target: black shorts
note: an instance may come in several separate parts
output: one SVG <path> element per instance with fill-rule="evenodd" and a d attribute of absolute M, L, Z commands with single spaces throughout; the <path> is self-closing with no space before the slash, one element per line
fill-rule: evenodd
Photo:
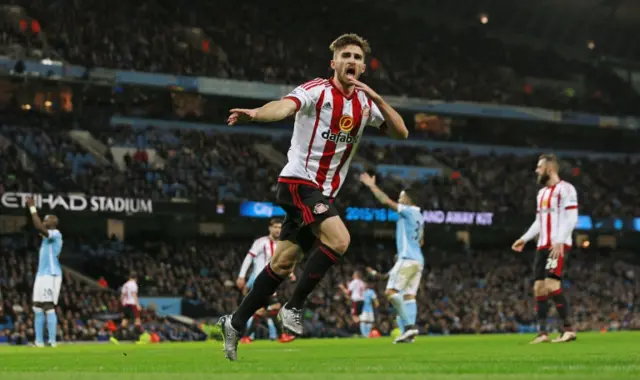
<path fill-rule="evenodd" d="M 124 305 L 122 310 L 124 315 L 124 319 L 131 320 L 133 320 L 140 317 L 140 311 L 137 306 L 133 305 Z"/>
<path fill-rule="evenodd" d="M 358 316 L 362 314 L 362 310 L 364 305 L 364 301 L 356 301 L 352 302 L 352 316 Z"/>
<path fill-rule="evenodd" d="M 304 252 L 308 252 L 313 246 L 317 239 L 311 230 L 311 226 L 321 222 L 330 217 L 338 215 L 338 211 L 332 203 L 329 197 L 324 196 L 319 188 L 309 181 L 290 178 L 280 178 L 277 186 L 276 197 L 276 203 L 283 208 L 286 213 L 283 223 L 280 236 L 280 240 L 290 241 L 300 246 Z"/>
<path fill-rule="evenodd" d="M 546 278 L 553 278 L 562 281 L 567 261 L 567 256 L 571 248 L 565 245 L 564 255 L 555 260 L 549 259 L 550 250 L 547 248 L 537 250 L 535 254 L 534 265 L 534 270 L 535 280 L 543 280 Z"/>

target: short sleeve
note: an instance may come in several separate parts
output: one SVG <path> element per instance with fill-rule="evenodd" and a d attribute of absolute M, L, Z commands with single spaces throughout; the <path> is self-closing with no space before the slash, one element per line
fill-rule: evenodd
<path fill-rule="evenodd" d="M 573 185 L 563 186 L 563 190 L 561 194 L 560 205 L 560 209 L 563 210 L 578 209 L 578 200 L 577 193 Z"/>
<path fill-rule="evenodd" d="M 411 207 L 398 203 L 398 215 L 401 217 L 406 218 L 410 216 L 411 211 Z"/>
<path fill-rule="evenodd" d="M 376 104 L 369 100 L 370 110 L 369 120 L 367 121 L 367 125 L 383 130 L 384 130 L 384 125 L 385 121 L 384 117 Z"/>
<path fill-rule="evenodd" d="M 326 80 L 321 78 L 316 78 L 297 87 L 282 99 L 292 99 L 296 104 L 296 112 L 305 112 L 305 113 L 314 108 L 314 106 L 320 93 L 324 88 Z"/>
<path fill-rule="evenodd" d="M 48 233 L 48 238 L 52 240 L 60 240 L 62 236 L 59 230 L 55 229 L 56 230 L 49 230 Z"/>

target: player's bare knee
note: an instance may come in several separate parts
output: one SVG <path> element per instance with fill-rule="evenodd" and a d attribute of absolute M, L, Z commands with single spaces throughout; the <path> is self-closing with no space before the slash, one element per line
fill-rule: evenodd
<path fill-rule="evenodd" d="M 335 240 L 330 246 L 331 249 L 337 253 L 341 255 L 345 254 L 349 246 L 350 242 L 350 238 L 348 235 L 345 237 L 343 237 Z"/>
<path fill-rule="evenodd" d="M 345 229 L 340 233 L 327 239 L 329 241 L 322 241 L 335 252 L 341 255 L 345 254 L 350 244 L 350 233 Z"/>
<path fill-rule="evenodd" d="M 293 271 L 296 261 L 296 251 L 292 250 L 288 250 L 276 255 L 271 259 L 270 266 L 273 271 L 280 276 L 289 276 Z"/>
<path fill-rule="evenodd" d="M 339 255 L 343 255 L 347 250 L 350 244 L 350 235 L 345 225 L 339 217 L 335 216 L 325 220 L 319 225 L 313 226 L 313 231 L 316 236 L 322 243 L 330 248 Z"/>

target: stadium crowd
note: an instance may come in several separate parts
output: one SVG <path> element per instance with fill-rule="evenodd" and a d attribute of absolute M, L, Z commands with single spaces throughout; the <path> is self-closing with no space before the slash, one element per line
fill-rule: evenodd
<path fill-rule="evenodd" d="M 534 301 L 530 291 L 532 282 L 532 253 L 514 254 L 505 249 L 473 249 L 445 250 L 434 245 L 425 250 L 428 266 L 418 294 L 420 331 L 424 334 L 535 332 Z M 200 308 L 183 307 L 183 313 L 188 315 L 190 310 L 199 310 L 195 318 L 215 317 L 234 309 L 242 296 L 234 284 L 242 260 L 250 244 L 243 241 L 195 241 L 185 240 L 124 243 L 114 239 L 100 242 L 67 238 L 65 251 L 73 251 L 72 255 L 80 254 L 86 264 L 75 266 L 87 274 L 104 276 L 110 284 L 123 284 L 132 270 L 139 274 L 140 293 L 146 296 L 183 296 L 183 305 L 196 305 Z M 637 257 L 632 254 L 597 249 L 573 251 L 565 284 L 572 306 L 573 318 L 579 331 L 598 330 L 640 329 L 640 285 L 637 280 L 640 273 Z M 372 242 L 361 240 L 354 242 L 342 265 L 335 268 L 309 298 L 305 312 L 305 335 L 317 337 L 347 337 L 358 333 L 350 313 L 351 305 L 338 286 L 349 281 L 353 272 L 371 266 L 386 272 L 393 265 L 394 242 L 383 240 Z M 30 296 L 37 258 L 29 253 L 36 238 L 31 234 L 11 238 L 3 237 L 0 259 L 0 284 L 2 292 L 0 319 L 0 337 L 17 344 L 32 340 L 33 334 Z M 112 333 L 121 338 L 131 339 L 133 332 L 119 331 L 114 322 L 119 320 L 119 302 L 113 291 L 117 286 L 104 290 L 80 281 L 66 273 L 58 308 L 60 337 L 65 341 L 88 340 L 108 340 Z M 188 326 L 178 325 L 155 315 L 153 310 L 148 309 L 142 314 L 145 330 L 158 333 L 162 340 L 202 340 L 204 336 Z M 394 316 L 391 306 L 383 297 L 384 283 L 368 281 L 382 302 L 376 313 L 376 327 L 384 335 L 390 334 L 394 327 Z M 283 299 L 289 297 L 294 285 L 287 283 L 278 294 Z M 549 319 L 553 324 L 556 317 L 552 314 Z"/>
<path fill-rule="evenodd" d="M 33 232 L 18 236 L 5 236 L 0 239 L 0 343 L 8 343 L 22 345 L 34 342 L 33 315 L 31 297 L 37 264 L 36 247 L 39 239 Z M 82 341 L 108 341 L 111 337 L 127 340 L 137 339 L 139 335 L 132 327 L 123 328 L 119 325 L 121 308 L 120 301 L 115 289 L 103 288 L 96 283 L 87 283 L 65 272 L 59 302 L 56 310 L 58 317 L 58 340 L 67 342 Z M 142 325 L 146 332 L 157 334 L 164 341 L 184 341 L 201 340 L 205 338 L 202 332 L 156 315 L 154 309 L 142 309 Z"/>
<path fill-rule="evenodd" d="M 1 154 L 7 156 L 19 147 L 32 161 L 29 167 L 23 161 L 8 157 L 0 163 L 0 170 L 6 174 L 0 181 L 5 190 L 48 191 L 52 188 L 70 191 L 82 191 L 93 194 L 159 199 L 175 198 L 206 199 L 222 202 L 232 202 L 246 199 L 254 201 L 273 201 L 274 188 L 281 165 L 258 151 L 255 144 L 269 144 L 284 158 L 288 148 L 289 138 L 268 137 L 246 133 L 226 134 L 212 131 L 119 125 L 90 130 L 109 149 L 102 161 L 70 138 L 68 129 L 50 119 L 36 116 L 22 119 L 20 124 L 6 124 L 0 127 L 0 135 L 4 136 Z M 503 215 L 530 214 L 535 206 L 534 201 L 537 190 L 534 171 L 538 154 L 516 154 L 500 151 L 499 146 L 481 153 L 470 151 L 463 144 L 453 148 L 428 148 L 428 144 L 420 146 L 374 144 L 365 139 L 358 151 L 361 165 L 354 165 L 338 200 L 338 206 L 343 209 L 351 205 L 372 207 L 378 204 L 368 192 L 364 192 L 357 178 L 361 170 L 374 171 L 379 164 L 437 168 L 442 174 L 427 178 L 388 176 L 380 180 L 382 187 L 391 194 L 397 194 L 403 188 L 410 185 L 420 188 L 422 208 L 429 209 L 488 211 Z M 581 199 L 581 212 L 599 217 L 640 215 L 640 194 L 635 184 L 640 180 L 635 160 L 625 157 L 607 157 L 563 156 L 561 176 L 576 186 Z M 120 168 L 114 154 L 116 148 L 126 149 Z"/>
<path fill-rule="evenodd" d="M 55 56 L 90 68 L 101 67 L 294 84 L 327 74 L 327 45 L 344 27 L 333 22 L 335 8 L 361 15 L 350 26 L 370 39 L 374 48 L 365 81 L 382 94 L 535 106 L 613 114 L 637 114 L 637 95 L 619 78 L 601 69 L 548 52 L 508 45 L 475 29 L 456 31 L 392 13 L 382 5 L 364 7 L 356 2 L 331 0 L 320 5 L 312 22 L 292 0 L 286 0 L 275 6 L 255 0 L 209 2 L 194 0 L 188 10 L 177 4 L 160 1 L 107 3 L 64 0 L 54 2 L 13 0 L 9 3 L 22 6 L 35 21 L 14 24 L 9 16 L 0 26 L 0 43 L 22 45 L 30 56 Z M 277 157 L 267 157 L 256 144 L 269 145 L 281 159 L 287 152 L 290 137 L 267 137 L 235 129 L 233 134 L 184 128 L 170 129 L 107 123 L 119 105 L 99 107 L 64 117 L 4 110 L 0 123 L 0 192 L 69 192 L 166 200 L 171 198 L 206 199 L 224 203 L 242 200 L 272 201 L 280 167 Z M 95 241 L 65 236 L 65 256 L 75 256 L 67 264 L 95 279 L 104 279 L 102 289 L 65 273 L 58 309 L 60 337 L 63 341 L 133 339 L 135 332 L 117 327 L 120 311 L 117 288 L 132 270 L 139 274 L 142 295 L 183 297 L 183 312 L 194 317 L 214 317 L 235 309 L 242 296 L 233 283 L 250 242 L 230 240 Z M 374 144 L 365 138 L 336 205 L 341 211 L 352 205 L 377 208 L 379 204 L 361 185 L 357 176 L 382 164 L 437 169 L 440 174 L 427 178 L 378 175 L 381 187 L 393 196 L 410 184 L 420 188 L 419 204 L 425 209 L 489 211 L 499 214 L 534 217 L 536 154 L 516 154 L 499 149 L 477 152 L 462 145 L 445 148 L 411 145 Z M 420 332 L 427 334 L 484 333 L 534 331 L 531 256 L 508 253 L 508 247 L 476 250 L 465 247 L 444 249 L 427 235 L 427 270 L 418 295 Z M 566 283 L 578 330 L 640 329 L 640 267 L 636 256 L 596 249 L 573 252 Z M 599 217 L 640 215 L 637 162 L 629 158 L 609 158 L 562 155 L 562 176 L 578 188 L 581 212 Z M 354 240 L 343 265 L 335 267 L 311 296 L 304 314 L 307 335 L 319 337 L 350 336 L 358 332 L 350 313 L 351 306 L 338 286 L 369 265 L 383 272 L 391 268 L 395 249 L 393 242 Z M 37 236 L 30 233 L 0 239 L 0 340 L 20 345 L 33 340 L 33 316 L 30 299 L 36 265 Z M 598 139 L 598 131 L 560 137 L 554 126 L 513 126 L 513 122 L 470 119 L 467 128 L 456 128 L 445 134 L 415 133 L 420 138 L 480 144 L 635 152 L 639 137 Z M 144 330 L 158 334 L 161 340 L 204 340 L 202 332 L 144 309 Z M 181 118 L 198 118 L 202 107 L 198 95 L 171 96 L 166 107 Z M 395 323 L 390 305 L 382 298 L 375 325 L 382 334 L 390 334 Z M 104 153 L 91 151 L 71 136 L 71 129 L 87 132 L 109 149 Z M 530 76 L 574 83 L 575 75 L 584 77 L 582 92 L 535 80 L 529 83 Z M 211 115 L 226 115 L 226 103 L 213 101 Z M 288 298 L 293 288 L 287 283 L 278 296 Z M 381 299 L 385 284 L 371 283 Z M 113 89 L 108 102 L 114 103 L 119 89 Z"/>
<path fill-rule="evenodd" d="M 486 35 L 481 26 L 457 31 L 445 25 L 432 25 L 414 14 L 412 18 L 399 14 L 385 4 L 364 7 L 358 2 L 331 1 L 315 6 L 314 19 L 309 21 L 307 8 L 301 8 L 292 0 L 267 5 L 257 0 L 246 1 L 241 4 L 231 1 L 219 1 L 214 4 L 204 1 L 192 1 L 189 8 L 162 1 L 120 4 L 114 7 L 95 1 L 80 2 L 69 0 L 55 2 L 12 0 L 11 4 L 20 5 L 36 23 L 4 22 L 2 41 L 19 45 L 33 54 L 58 57 L 89 68 L 100 67 L 190 75 L 197 75 L 275 83 L 298 84 L 328 73 L 327 47 L 332 38 L 344 32 L 342 25 L 333 22 L 335 9 L 361 16 L 351 21 L 351 29 L 369 38 L 374 48 L 367 80 L 379 93 L 448 100 L 462 100 L 540 106 L 566 110 L 586 110 L 593 113 L 638 113 L 632 104 L 639 97 L 624 81 L 604 68 L 568 59 L 552 51 L 540 51 L 524 46 L 512 46 Z M 528 79 L 531 78 L 567 80 L 562 84 Z M 290 30 L 305 30 L 304 36 L 315 36 L 312 40 Z M 586 80 L 575 80 L 578 75 Z M 131 19 L 139 20 L 133 26 Z"/>

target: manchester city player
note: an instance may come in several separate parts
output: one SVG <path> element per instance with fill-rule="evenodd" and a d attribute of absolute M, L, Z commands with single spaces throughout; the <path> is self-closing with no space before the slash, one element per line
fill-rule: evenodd
<path fill-rule="evenodd" d="M 59 297 L 62 279 L 62 273 L 59 258 L 63 243 L 62 235 L 57 228 L 58 218 L 53 215 L 47 215 L 42 222 L 36 210 L 34 199 L 30 197 L 25 201 L 32 216 L 34 226 L 42 237 L 39 255 L 39 262 L 33 290 L 33 310 L 35 314 L 35 346 L 44 348 L 44 336 L 45 314 L 48 333 L 48 342 L 51 347 L 56 346 L 57 317 L 55 309 Z"/>
<path fill-rule="evenodd" d="M 389 279 L 385 293 L 386 297 L 396 310 L 404 327 L 404 331 L 393 343 L 401 343 L 413 342 L 415 336 L 419 334 L 416 324 L 417 313 L 416 296 L 419 286 L 424 266 L 424 259 L 421 248 L 424 243 L 424 219 L 420 209 L 416 204 L 417 196 L 408 189 L 401 192 L 399 196 L 398 202 L 392 201 L 376 184 L 375 177 L 363 172 L 360 177 L 361 182 L 369 188 L 377 199 L 384 205 L 398 212 L 398 218 L 396 230 L 396 242 L 398 254 L 396 263 L 388 275 Z"/>

